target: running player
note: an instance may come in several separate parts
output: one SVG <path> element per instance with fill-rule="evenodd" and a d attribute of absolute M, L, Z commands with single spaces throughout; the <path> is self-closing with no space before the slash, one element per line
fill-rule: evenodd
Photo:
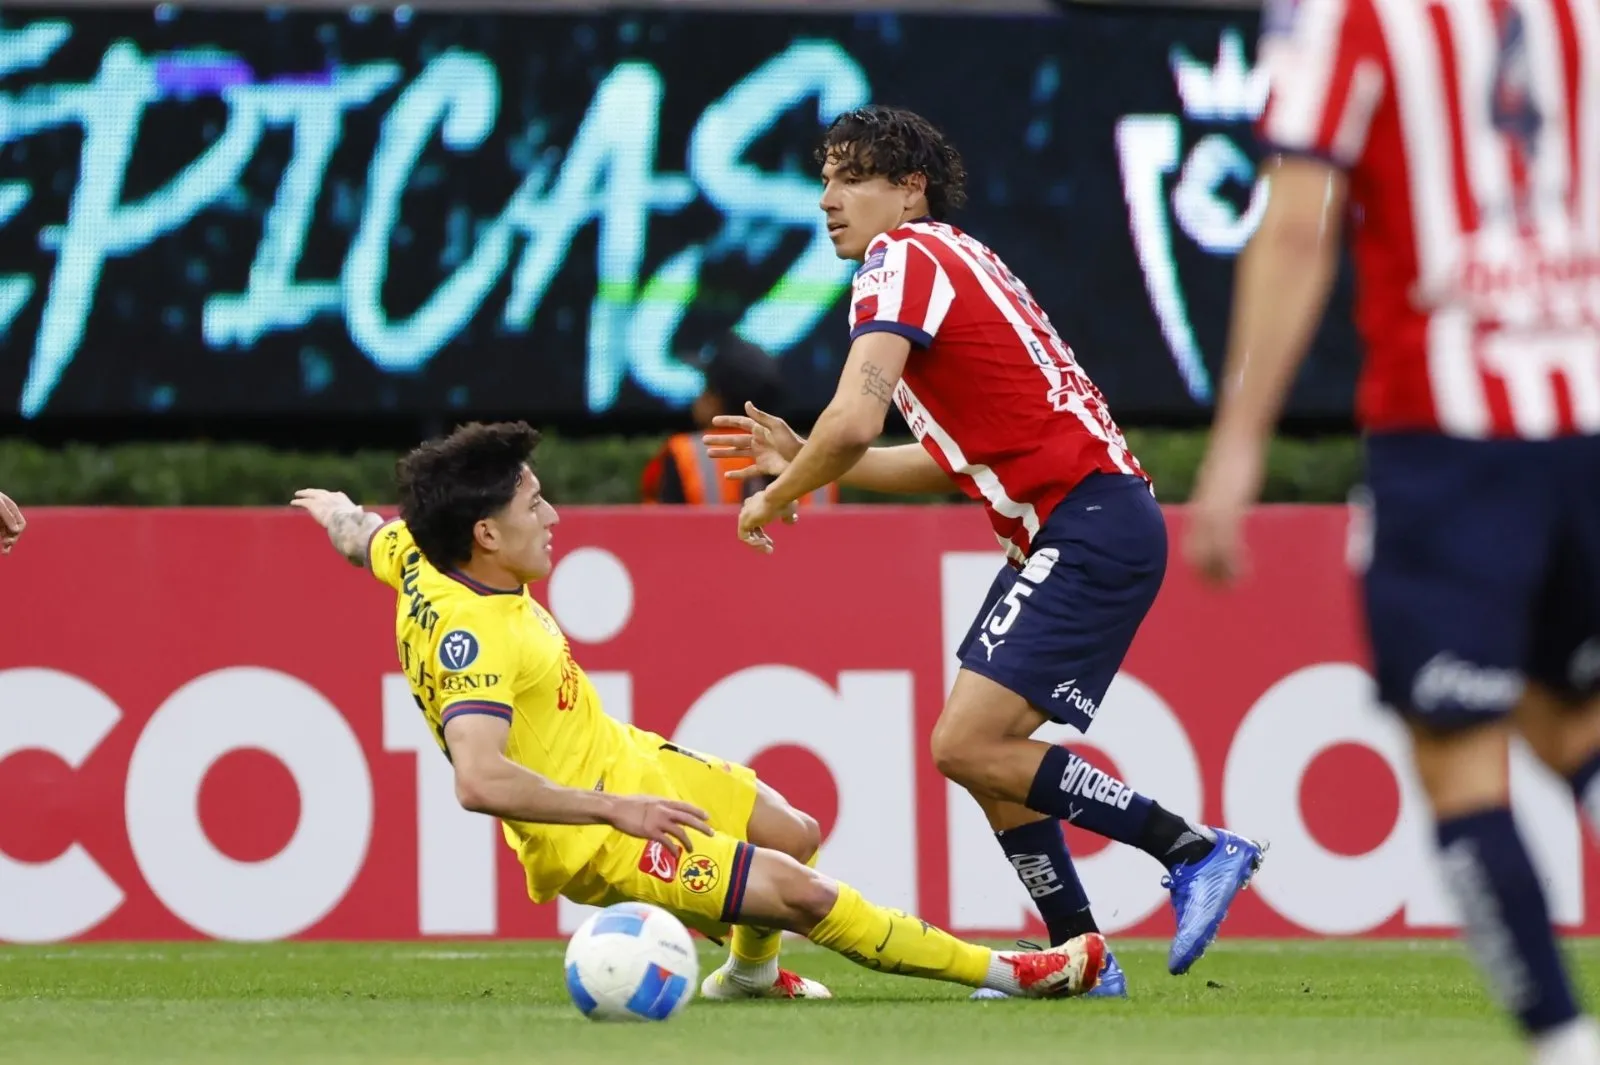
<path fill-rule="evenodd" d="M 729 962 L 707 977 L 701 992 L 710 998 L 829 997 L 826 987 L 777 968 L 781 930 L 795 931 L 867 968 L 1034 996 L 1073 995 L 1094 988 L 1105 956 L 1103 939 L 1090 934 L 1049 952 L 996 952 L 962 942 L 910 915 L 871 904 L 850 887 L 807 868 L 819 845 L 817 825 L 743 767 L 685 750 L 607 716 L 554 619 L 527 592 L 525 585 L 550 573 L 552 530 L 558 520 L 528 462 L 539 435 L 524 423 L 472 424 L 414 451 L 399 464 L 400 520 L 386 523 L 337 493 L 305 488 L 293 501 L 326 528 L 337 551 L 396 590 L 396 650 L 424 719 L 452 765 L 461 806 L 502 819 L 505 838 L 526 869 L 529 896 L 541 903 L 559 894 L 581 903 L 604 905 L 626 900 L 656 904 L 715 939 L 732 931 Z"/>
<path fill-rule="evenodd" d="M 1230 579 L 1242 563 L 1241 523 L 1261 484 L 1267 441 L 1332 287 L 1343 221 L 1350 220 L 1365 363 L 1358 393 L 1372 512 L 1363 595 L 1379 698 L 1408 724 L 1418 776 L 1431 804 L 1444 876 L 1464 918 L 1466 939 L 1494 990 L 1545 1065 L 1598 1065 L 1600 1033 L 1581 1015 L 1551 927 L 1544 892 L 1509 809 L 1508 746 L 1518 732 L 1600 822 L 1600 328 L 1600 5 L 1593 0 L 1305 0 L 1269 5 L 1262 53 L 1271 75 L 1261 131 L 1267 144 L 1268 207 L 1238 269 L 1224 390 L 1192 509 L 1187 555 L 1211 579 Z"/>
<path fill-rule="evenodd" d="M 1048 719 L 1086 731 L 1160 587 L 1168 557 L 1165 524 L 1148 482 L 1101 397 L 1030 293 L 991 250 L 941 219 L 962 202 L 964 171 L 957 153 L 924 118 L 896 108 L 870 107 L 837 118 L 819 150 L 827 228 L 839 257 L 863 261 L 854 278 L 849 319 L 852 343 L 836 394 L 803 444 L 781 422 L 754 410 L 720 423 L 745 432 L 715 442 L 718 456 L 748 454 L 778 478 L 746 501 L 739 519 L 740 538 L 764 551 L 773 547 L 764 530 L 795 500 L 834 480 L 889 493 L 944 490 L 953 482 L 982 504 L 1008 556 L 960 650 L 962 667 L 932 736 L 932 754 L 941 773 L 973 793 L 1043 916 L 1054 944 L 1097 929 L 1059 828 L 1060 819 L 1145 851 L 1165 866 L 1177 923 L 1168 969 L 1183 974 L 1198 960 L 1262 858 L 1260 845 L 1228 832 L 1189 823 L 1064 748 L 1028 738 Z M 921 444 L 873 449 L 891 402 L 896 404 Z M 1106 994 L 1125 993 L 1125 979 L 1113 959 L 1102 979 Z M 751 438 L 761 430 L 762 456 Z"/>

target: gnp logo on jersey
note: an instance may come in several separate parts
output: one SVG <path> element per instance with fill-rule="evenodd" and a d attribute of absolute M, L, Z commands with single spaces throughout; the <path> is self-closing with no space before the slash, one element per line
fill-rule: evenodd
<path fill-rule="evenodd" d="M 463 629 L 456 629 L 446 634 L 440 642 L 438 654 L 441 665 L 448 670 L 457 671 L 463 670 L 475 661 L 479 652 L 479 645 L 474 635 Z"/>
<path fill-rule="evenodd" d="M 451 673 L 441 676 L 437 683 L 439 690 L 449 693 L 456 693 L 486 689 L 499 685 L 503 675 L 490 673 Z"/>
<path fill-rule="evenodd" d="M 702 894 L 709 892 L 717 885 L 720 879 L 720 871 L 718 865 L 706 855 L 694 855 L 683 866 L 680 879 L 685 887 L 693 893 Z"/>
<path fill-rule="evenodd" d="M 892 289 L 898 281 L 900 271 L 896 269 L 883 269 L 870 274 L 858 275 L 854 284 L 855 294 L 860 297 L 876 296 Z"/>
<path fill-rule="evenodd" d="M 886 260 L 886 248 L 880 247 L 869 254 L 858 269 L 855 276 L 859 277 L 882 267 Z"/>

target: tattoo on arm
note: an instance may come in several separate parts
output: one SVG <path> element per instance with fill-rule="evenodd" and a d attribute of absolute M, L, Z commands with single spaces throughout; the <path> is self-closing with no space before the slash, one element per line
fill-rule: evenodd
<path fill-rule="evenodd" d="M 892 402 L 894 385 L 878 364 L 869 362 L 862 366 L 861 371 L 864 378 L 861 394 L 876 398 L 886 406 Z"/>
<path fill-rule="evenodd" d="M 338 551 L 354 565 L 364 567 L 366 563 L 366 549 L 372 533 L 384 523 L 380 515 L 368 513 L 357 507 L 337 513 L 329 522 L 328 531 L 330 539 Z"/>

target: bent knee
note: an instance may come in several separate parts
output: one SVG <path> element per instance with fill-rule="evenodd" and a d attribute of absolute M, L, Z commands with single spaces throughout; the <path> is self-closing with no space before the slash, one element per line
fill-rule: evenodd
<path fill-rule="evenodd" d="M 820 826 L 816 819 L 807 813 L 795 810 L 795 847 L 789 853 L 803 864 L 809 864 L 817 854 L 821 843 L 821 833 Z"/>
<path fill-rule="evenodd" d="M 930 740 L 930 752 L 935 766 L 942 775 L 959 784 L 975 784 L 982 761 L 981 754 L 982 744 L 970 735 L 944 725 L 942 721 L 936 725 Z"/>
<path fill-rule="evenodd" d="M 808 814 L 792 806 L 774 795 L 773 800 L 762 802 L 751 817 L 748 829 L 748 840 L 755 845 L 783 853 L 804 864 L 809 863 L 820 848 L 821 832 L 818 822 Z"/>
<path fill-rule="evenodd" d="M 802 864 L 810 863 L 820 847 L 820 827 L 817 821 L 807 813 L 790 807 L 786 810 L 774 834 L 775 838 L 765 844 L 792 857 Z"/>

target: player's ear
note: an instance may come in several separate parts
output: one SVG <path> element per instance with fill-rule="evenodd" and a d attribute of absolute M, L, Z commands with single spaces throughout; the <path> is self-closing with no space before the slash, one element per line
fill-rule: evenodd
<path fill-rule="evenodd" d="M 493 518 L 483 518 L 474 524 L 474 542 L 481 549 L 487 551 L 494 551 L 498 546 L 498 531 Z"/>
<path fill-rule="evenodd" d="M 902 182 L 902 187 L 907 195 L 907 207 L 918 198 L 926 195 L 928 182 L 926 175 L 920 172 L 913 172 L 905 177 Z"/>

